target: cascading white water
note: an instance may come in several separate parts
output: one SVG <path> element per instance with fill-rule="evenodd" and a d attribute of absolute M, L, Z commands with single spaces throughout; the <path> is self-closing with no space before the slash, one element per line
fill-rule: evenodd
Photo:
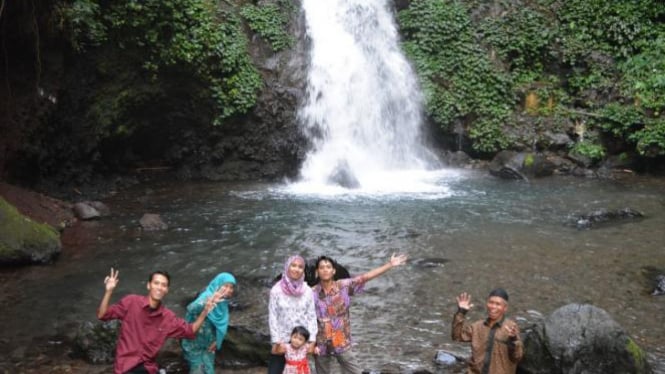
<path fill-rule="evenodd" d="M 343 178 L 357 179 L 357 189 L 385 191 L 386 186 L 392 186 L 392 191 L 406 191 L 414 189 L 408 184 L 414 179 L 422 178 L 426 171 L 438 167 L 438 161 L 421 142 L 422 100 L 415 75 L 399 47 L 396 26 L 387 0 L 302 0 L 307 24 L 307 35 L 311 42 L 310 61 L 306 101 L 299 114 L 303 125 L 315 144 L 301 170 L 302 183 L 323 186 L 331 184 L 331 177 L 341 171 Z"/>

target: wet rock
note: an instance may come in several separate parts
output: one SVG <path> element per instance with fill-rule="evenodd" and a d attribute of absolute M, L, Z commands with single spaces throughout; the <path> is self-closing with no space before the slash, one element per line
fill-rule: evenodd
<path fill-rule="evenodd" d="M 604 209 L 599 209 L 590 213 L 578 215 L 573 215 L 569 217 L 569 225 L 575 226 L 578 230 L 589 229 L 600 224 L 608 224 L 608 223 L 639 219 L 645 217 L 642 213 L 629 207 L 625 208 L 613 210 Z"/>
<path fill-rule="evenodd" d="M 105 204 L 99 201 L 89 201 L 88 204 L 99 212 L 99 214 L 103 217 L 109 216 L 111 212 L 109 207 Z"/>
<path fill-rule="evenodd" d="M 79 326 L 74 342 L 75 350 L 75 354 L 90 363 L 95 364 L 111 364 L 114 360 L 116 342 L 120 323 L 117 320 L 103 323 L 86 321 Z"/>
<path fill-rule="evenodd" d="M 542 144 L 538 144 L 541 146 L 551 150 L 560 150 L 565 149 L 570 146 L 573 142 L 569 135 L 564 132 L 559 133 L 555 133 L 550 131 L 546 131 L 543 135 Z"/>
<path fill-rule="evenodd" d="M 221 352 L 217 354 L 216 360 L 220 366 L 227 367 L 247 367 L 259 365 L 266 365 L 268 361 L 271 348 L 269 335 L 243 326 L 230 326 L 224 340 Z"/>
<path fill-rule="evenodd" d="M 446 151 L 441 157 L 444 163 L 449 166 L 456 167 L 466 167 L 471 164 L 472 160 L 470 156 L 466 153 L 462 151 L 458 151 L 452 152 Z"/>
<path fill-rule="evenodd" d="M 516 179 L 527 180 L 531 177 L 543 177 L 553 175 L 555 168 L 555 164 L 551 161 L 544 154 L 524 152 L 503 151 L 496 155 L 490 164 L 489 169 L 491 175 L 506 179 Z"/>
<path fill-rule="evenodd" d="M 493 159 L 489 166 L 489 171 L 491 175 L 504 179 L 529 180 L 521 171 L 523 160 L 523 156 L 516 152 L 510 151 L 501 151 Z"/>
<path fill-rule="evenodd" d="M 59 254 L 61 250 L 60 236 L 59 232 L 49 225 L 38 223 L 19 213 L 16 208 L 1 197 L 0 198 L 0 265 L 43 264 L 52 262 Z"/>
<path fill-rule="evenodd" d="M 168 229 L 168 225 L 164 222 L 159 214 L 146 213 L 142 217 L 139 222 L 141 227 L 145 230 L 148 231 L 164 230 Z"/>
<path fill-rule="evenodd" d="M 359 182 L 351 170 L 350 166 L 346 160 L 340 160 L 337 164 L 327 179 L 328 183 L 338 185 L 345 188 L 350 189 L 355 189 L 361 187 Z"/>
<path fill-rule="evenodd" d="M 555 373 L 583 373 L 594 374 L 617 373 L 652 373 L 647 361 L 645 353 L 604 310 L 588 304 L 569 304 L 554 311 L 545 321 L 524 329 L 525 356 L 519 367 L 521 372 L 536 374 Z"/>
<path fill-rule="evenodd" d="M 83 202 L 79 202 L 74 204 L 72 208 L 76 217 L 82 220 L 89 220 L 98 218 L 102 216 L 102 213 L 93 206 L 90 202 L 85 201 Z"/>
<path fill-rule="evenodd" d="M 451 353 L 444 350 L 439 350 L 436 354 L 434 360 L 435 363 L 439 365 L 448 366 L 458 363 L 458 361 L 456 357 Z"/>
<path fill-rule="evenodd" d="M 427 268 L 442 267 L 451 260 L 440 258 L 417 258 L 410 261 L 412 265 L 421 268 Z"/>
<path fill-rule="evenodd" d="M 656 296 L 665 295 L 665 275 L 658 275 L 656 278 L 656 284 L 651 294 L 651 295 Z"/>
<path fill-rule="evenodd" d="M 594 165 L 594 160 L 589 157 L 588 156 L 577 153 L 572 152 L 568 154 L 569 159 L 570 159 L 577 165 L 583 169 L 587 169 Z"/>

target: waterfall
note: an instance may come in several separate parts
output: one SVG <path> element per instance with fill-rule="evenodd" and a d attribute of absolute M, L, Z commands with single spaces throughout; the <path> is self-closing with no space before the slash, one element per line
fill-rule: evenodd
<path fill-rule="evenodd" d="M 401 51 L 395 22 L 387 0 L 303 0 L 302 4 L 306 19 L 307 35 L 311 43 L 306 99 L 299 113 L 299 118 L 314 146 L 306 158 L 301 171 L 301 182 L 322 185 L 337 184 L 347 188 L 378 188 L 387 184 L 404 183 L 405 179 L 439 166 L 437 159 L 422 143 L 421 129 L 422 121 L 422 98 L 414 72 Z"/>

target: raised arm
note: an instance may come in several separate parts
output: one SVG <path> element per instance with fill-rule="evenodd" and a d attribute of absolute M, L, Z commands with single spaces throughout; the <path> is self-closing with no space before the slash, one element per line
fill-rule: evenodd
<path fill-rule="evenodd" d="M 405 254 L 393 254 L 389 262 L 364 274 L 363 275 L 364 280 L 367 281 L 371 280 L 383 274 L 394 267 L 402 265 L 406 263 L 408 256 Z"/>
<path fill-rule="evenodd" d="M 196 319 L 192 324 L 192 330 L 195 334 L 199 330 L 206 318 L 210 311 L 214 309 L 217 303 L 221 301 L 226 295 L 224 294 L 222 290 L 218 290 L 210 297 L 206 301 L 206 303 L 203 309 Z"/>
<path fill-rule="evenodd" d="M 105 315 L 108 309 L 110 301 L 113 291 L 117 285 L 119 281 L 118 277 L 119 271 L 111 268 L 109 276 L 106 276 L 104 281 L 105 287 L 105 292 L 97 311 L 97 317 L 100 319 Z"/>
<path fill-rule="evenodd" d="M 466 313 L 474 306 L 471 302 L 471 296 L 465 292 L 457 296 L 457 310 L 453 317 L 451 335 L 453 341 L 464 341 L 466 342 L 471 341 L 472 333 L 471 326 L 466 323 Z"/>

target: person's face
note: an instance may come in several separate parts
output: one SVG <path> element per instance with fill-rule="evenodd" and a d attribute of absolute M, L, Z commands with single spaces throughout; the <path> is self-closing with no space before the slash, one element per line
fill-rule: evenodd
<path fill-rule="evenodd" d="M 224 296 L 225 298 L 229 298 L 233 296 L 234 290 L 234 284 L 230 283 L 225 283 L 227 284 L 223 284 L 219 289 Z"/>
<path fill-rule="evenodd" d="M 168 280 L 164 275 L 159 274 L 155 274 L 147 285 L 148 292 L 148 296 L 153 300 L 159 302 L 168 294 L 169 285 Z"/>
<path fill-rule="evenodd" d="M 287 275 L 291 280 L 297 280 L 301 278 L 303 274 L 305 269 L 305 265 L 303 261 L 301 259 L 297 258 L 296 257 L 289 265 Z"/>
<path fill-rule="evenodd" d="M 508 309 L 508 305 L 506 301 L 502 298 L 497 296 L 492 296 L 487 299 L 487 303 L 486 305 L 488 317 L 491 321 L 497 321 L 503 318 Z"/>
<path fill-rule="evenodd" d="M 291 339 L 290 342 L 293 348 L 297 349 L 303 346 L 306 342 L 304 336 L 301 335 L 297 333 L 291 335 Z"/>
<path fill-rule="evenodd" d="M 317 273 L 319 278 L 323 281 L 325 281 L 332 280 L 335 274 L 335 269 L 333 265 L 330 261 L 324 260 L 323 260 L 319 262 L 317 269 Z"/>

